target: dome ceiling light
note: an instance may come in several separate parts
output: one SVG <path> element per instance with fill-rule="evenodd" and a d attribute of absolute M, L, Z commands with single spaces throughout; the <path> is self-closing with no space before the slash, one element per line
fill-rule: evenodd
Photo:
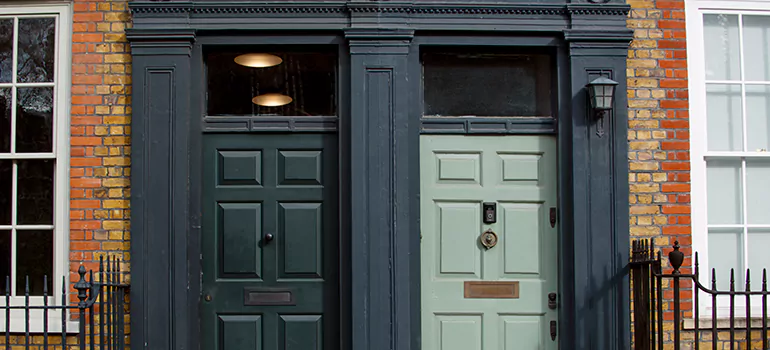
<path fill-rule="evenodd" d="M 243 54 L 238 56 L 233 60 L 238 64 L 244 66 L 256 68 L 263 68 L 275 66 L 280 64 L 284 61 L 281 58 L 275 55 L 263 53 L 251 53 L 247 54 Z"/>
<path fill-rule="evenodd" d="M 266 94 L 258 95 L 251 100 L 255 104 L 266 107 L 277 107 L 286 105 L 292 102 L 294 100 L 289 96 L 277 93 L 268 93 Z"/>

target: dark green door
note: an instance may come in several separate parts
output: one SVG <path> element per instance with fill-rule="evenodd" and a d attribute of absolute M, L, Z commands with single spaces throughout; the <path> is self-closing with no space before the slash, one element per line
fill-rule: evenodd
<path fill-rule="evenodd" d="M 201 328 L 203 341 L 202 350 L 273 350 L 282 349 L 293 350 L 338 349 L 339 338 L 338 235 L 337 155 L 336 134 L 206 134 L 204 138 L 204 173 L 202 242 L 203 286 Z"/>

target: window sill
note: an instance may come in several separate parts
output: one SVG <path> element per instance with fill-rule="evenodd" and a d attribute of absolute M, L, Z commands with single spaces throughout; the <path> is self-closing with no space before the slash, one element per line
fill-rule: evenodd
<path fill-rule="evenodd" d="M 26 323 L 24 318 L 11 318 L 10 321 L 11 328 L 10 329 L 10 333 L 14 334 L 26 332 Z M 47 332 L 51 335 L 62 332 L 62 325 L 60 317 L 49 317 L 48 319 Z M 44 320 L 41 318 L 31 318 L 29 321 L 29 333 L 43 333 L 44 329 Z M 79 321 L 67 321 L 65 325 L 67 334 L 75 334 L 79 332 Z M 6 321 L 4 317 L 0 321 L 0 333 L 4 333 L 6 330 Z"/>
<path fill-rule="evenodd" d="M 718 317 L 716 320 L 716 328 L 720 330 L 730 329 L 730 317 Z M 698 323 L 699 330 L 708 330 L 712 328 L 712 318 L 701 318 Z M 745 317 L 735 317 L 734 321 L 734 329 L 746 329 L 746 322 L 747 318 Z M 762 317 L 751 317 L 750 322 L 750 327 L 753 329 L 762 329 Z M 691 318 L 686 318 L 683 323 L 683 330 L 695 330 L 695 319 Z M 770 326 L 770 321 L 768 321 L 768 325 Z"/>

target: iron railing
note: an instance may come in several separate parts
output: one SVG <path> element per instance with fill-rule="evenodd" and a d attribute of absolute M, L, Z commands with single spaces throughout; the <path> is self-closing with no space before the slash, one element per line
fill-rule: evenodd
<path fill-rule="evenodd" d="M 12 334 L 14 339 L 13 346 L 27 349 L 40 347 L 41 343 L 32 337 L 41 336 L 43 349 L 47 349 L 49 344 L 55 344 L 57 348 L 88 350 L 101 349 L 116 350 L 125 348 L 125 298 L 128 286 L 121 283 L 121 272 L 119 259 L 111 258 L 106 262 L 101 257 L 98 272 L 90 271 L 86 274 L 86 270 L 82 265 L 78 270 L 79 279 L 73 286 L 77 293 L 77 303 L 68 303 L 66 279 L 62 278 L 61 305 L 49 305 L 49 296 L 47 276 L 44 276 L 42 305 L 30 304 L 30 292 L 29 277 L 26 278 L 25 286 L 24 305 L 12 305 L 10 277 L 6 276 L 5 285 L 5 305 L 0 306 L 0 313 L 5 319 L 4 345 L 11 347 Z M 24 314 L 24 336 L 11 330 L 14 320 L 11 316 L 13 309 Z M 68 333 L 67 324 L 71 317 L 78 320 L 78 330 L 75 344 L 68 344 Z M 49 333 L 49 317 L 60 313 L 61 333 Z M 42 330 L 30 330 L 31 311 L 42 316 Z M 60 339 L 48 339 L 55 337 Z"/>
<path fill-rule="evenodd" d="M 737 290 L 734 269 L 730 274 L 729 290 L 718 290 L 715 268 L 711 270 L 711 288 L 702 285 L 699 280 L 699 267 L 697 251 L 694 257 L 694 273 L 682 273 L 681 268 L 685 257 L 677 241 L 667 256 L 672 269 L 671 273 L 663 273 L 661 251 L 655 252 L 654 242 L 646 240 L 633 241 L 630 265 L 633 305 L 633 338 L 635 350 L 649 350 L 664 349 L 664 339 L 668 350 L 672 345 L 674 350 L 685 348 L 699 349 L 709 345 L 700 343 L 711 342 L 713 350 L 754 348 L 761 339 L 761 349 L 768 349 L 768 317 L 767 312 L 768 290 L 766 269 L 763 269 L 761 290 L 752 291 L 750 285 L 750 270 L 746 271 L 745 290 Z M 718 327 L 718 296 L 729 299 L 729 321 L 727 326 Z M 752 327 L 751 298 L 761 298 L 762 305 L 760 325 Z M 700 315 L 699 294 L 706 294 L 711 301 L 711 315 Z M 745 314 L 737 317 L 745 317 L 745 326 L 736 326 L 736 299 L 745 301 Z M 683 319 L 684 312 L 692 313 L 693 325 L 690 329 L 684 330 Z M 692 293 L 692 305 L 688 299 L 683 302 L 681 295 L 684 287 Z M 710 327 L 700 327 L 700 321 L 710 321 Z M 761 331 L 758 338 L 752 339 L 752 330 Z M 664 322 L 673 322 L 672 328 L 664 328 Z M 694 332 L 694 334 L 683 337 L 683 332 Z M 664 292 L 672 292 L 664 299 Z M 710 335 L 702 338 L 703 332 Z M 729 338 L 720 340 L 720 335 Z"/>

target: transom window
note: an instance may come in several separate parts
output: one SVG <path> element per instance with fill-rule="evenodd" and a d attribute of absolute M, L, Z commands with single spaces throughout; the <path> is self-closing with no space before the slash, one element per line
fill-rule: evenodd
<path fill-rule="evenodd" d="M 421 55 L 423 74 L 422 79 L 424 104 L 423 117 L 552 117 L 552 106 L 553 100 L 551 94 L 553 62 L 550 55 L 508 50 L 488 50 L 480 53 L 478 49 L 459 49 L 437 48 L 424 51 Z"/>
<path fill-rule="evenodd" d="M 69 64 L 68 52 L 64 47 L 68 37 L 62 37 L 61 28 L 69 28 L 69 19 L 63 17 L 68 6 L 48 6 L 40 7 L 0 8 L 0 293 L 6 294 L 6 275 L 10 281 L 10 294 L 14 297 L 25 296 L 28 276 L 30 296 L 42 296 L 45 289 L 50 297 L 60 293 L 61 277 L 65 275 L 66 262 L 67 208 L 68 196 L 67 151 L 68 131 L 66 87 L 68 70 L 63 68 Z M 44 275 L 49 282 L 44 286 Z"/>
<path fill-rule="evenodd" d="M 229 48 L 207 51 L 205 58 L 207 81 L 207 116 L 307 117 L 337 116 L 337 56 L 336 47 L 318 46 L 309 51 L 255 46 L 250 49 L 247 47 Z"/>
<path fill-rule="evenodd" d="M 701 252 L 701 268 L 705 268 L 702 282 L 710 281 L 712 267 L 716 271 L 717 287 L 722 290 L 729 290 L 731 269 L 735 270 L 736 288 L 745 289 L 746 269 L 751 269 L 752 290 L 761 286 L 763 268 L 770 268 L 770 256 L 766 251 L 770 244 L 770 130 L 770 12 L 742 7 L 738 2 L 724 8 L 725 3 L 695 2 L 688 16 L 688 48 L 690 83 L 693 232 L 694 249 Z"/>

